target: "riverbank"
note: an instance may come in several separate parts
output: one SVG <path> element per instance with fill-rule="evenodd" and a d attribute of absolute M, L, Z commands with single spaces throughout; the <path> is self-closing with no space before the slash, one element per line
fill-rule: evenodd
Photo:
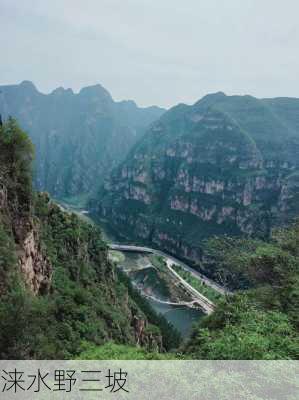
<path fill-rule="evenodd" d="M 177 304 L 180 300 L 172 293 L 168 291 L 167 285 L 162 276 L 158 274 L 155 265 L 152 264 L 147 254 L 141 253 L 133 253 L 127 252 L 122 254 L 124 255 L 125 259 L 118 264 L 119 269 L 125 273 L 133 286 L 156 313 L 165 317 L 167 321 L 173 325 L 176 330 L 180 333 L 183 338 L 188 338 L 195 323 L 205 315 L 200 309 L 195 309 L 183 304 Z M 171 278 L 170 274 L 167 278 Z"/>

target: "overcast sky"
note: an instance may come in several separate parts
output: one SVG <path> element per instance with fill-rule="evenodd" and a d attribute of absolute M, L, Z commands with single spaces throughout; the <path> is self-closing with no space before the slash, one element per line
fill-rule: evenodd
<path fill-rule="evenodd" d="M 299 97 L 299 0 L 0 0 L 0 84 L 18 83 L 23 80 L 32 80 L 40 91 L 48 93 L 58 86 L 70 87 L 77 91 L 84 86 L 100 83 L 111 93 L 114 99 L 131 99 L 144 106 L 155 104 L 168 107 L 180 102 L 193 103 L 208 92 L 223 91 L 228 94 L 251 94 L 258 97 L 291 96 Z"/>

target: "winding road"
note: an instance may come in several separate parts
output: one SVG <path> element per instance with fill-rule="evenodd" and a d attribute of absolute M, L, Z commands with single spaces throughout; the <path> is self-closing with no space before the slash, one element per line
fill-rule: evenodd
<path fill-rule="evenodd" d="M 174 275 L 177 279 L 191 295 L 193 299 L 191 302 L 186 302 L 174 303 L 162 301 L 159 302 L 165 302 L 166 304 L 179 305 L 184 305 L 188 306 L 192 308 L 200 308 L 204 312 L 209 315 L 214 311 L 215 304 L 206 297 L 199 292 L 194 288 L 179 275 L 172 267 L 175 264 L 181 266 L 185 270 L 191 273 L 195 277 L 203 282 L 208 286 L 212 288 L 216 291 L 223 295 L 228 293 L 227 290 L 191 268 L 184 263 L 169 255 L 159 250 L 151 249 L 153 248 L 130 245 L 112 244 L 108 244 L 109 250 L 114 250 L 126 252 L 136 252 L 154 254 L 161 256 L 165 259 L 167 267 L 170 273 Z M 154 300 L 158 299 L 147 296 Z"/>
<path fill-rule="evenodd" d="M 166 253 L 162 251 L 151 248 L 132 245 L 108 244 L 108 246 L 111 250 L 115 250 L 133 252 L 147 253 L 159 255 L 170 260 L 174 264 L 181 266 L 184 270 L 189 272 L 196 278 L 202 281 L 208 286 L 212 288 L 219 293 L 223 295 L 232 293 L 226 289 L 197 271 L 193 268 L 189 266 L 185 263 Z"/>
<path fill-rule="evenodd" d="M 177 303 L 167 302 L 149 296 L 152 300 L 166 303 L 167 304 L 178 306 L 182 305 L 194 308 L 200 308 L 205 313 L 209 315 L 214 311 L 215 306 L 213 302 L 212 302 L 194 288 L 179 275 L 172 267 L 174 264 L 179 266 L 190 273 L 196 278 L 223 295 L 230 293 L 224 288 L 192 268 L 183 262 L 168 254 L 158 250 L 147 247 L 131 245 L 127 245 L 108 243 L 108 247 L 110 250 L 114 250 L 126 252 L 136 252 L 153 254 L 161 256 L 165 259 L 167 267 L 170 273 L 174 275 L 181 284 L 192 296 L 193 300 L 189 302 L 181 302 Z M 87 212 L 76 211 L 77 214 L 82 217 L 86 217 Z M 64 204 L 57 204 L 65 211 L 69 211 L 69 209 Z M 71 210 L 71 213 L 75 211 Z"/>

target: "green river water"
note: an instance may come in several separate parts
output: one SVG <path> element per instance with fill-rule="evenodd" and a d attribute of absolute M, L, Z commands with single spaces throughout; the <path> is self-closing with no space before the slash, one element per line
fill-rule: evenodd
<path fill-rule="evenodd" d="M 119 267 L 123 269 L 130 277 L 133 284 L 138 285 L 142 282 L 142 288 L 139 293 L 143 294 L 146 293 L 160 300 L 169 300 L 165 291 L 165 286 L 159 277 L 155 272 L 154 268 L 149 261 L 148 256 L 142 253 L 131 253 L 127 252 L 123 254 L 125 259 L 119 263 Z M 191 332 L 192 326 L 196 321 L 204 315 L 200 310 L 190 308 L 186 306 L 175 306 L 161 303 L 161 302 L 151 299 L 147 299 L 155 311 L 165 316 L 165 317 L 181 334 L 184 337 L 188 336 Z"/>

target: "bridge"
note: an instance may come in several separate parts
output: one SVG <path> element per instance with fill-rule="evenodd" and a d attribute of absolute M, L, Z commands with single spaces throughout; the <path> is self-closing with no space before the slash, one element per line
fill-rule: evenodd
<path fill-rule="evenodd" d="M 127 252 L 131 252 L 150 253 L 155 253 L 155 250 L 150 248 L 146 247 L 131 245 L 112 244 L 108 243 L 108 246 L 110 250 L 115 250 Z"/>
<path fill-rule="evenodd" d="M 132 245 L 128 245 L 108 243 L 108 248 L 111 250 L 115 250 L 127 252 L 136 252 L 154 254 L 158 255 L 166 259 L 166 264 L 169 271 L 177 278 L 178 282 L 184 286 L 186 290 L 190 293 L 193 298 L 192 302 L 187 302 L 173 303 L 173 305 L 184 305 L 193 308 L 200 308 L 205 314 L 210 314 L 214 311 L 215 305 L 207 298 L 195 289 L 178 274 L 172 267 L 173 264 L 179 265 L 185 270 L 192 274 L 192 275 L 223 295 L 229 293 L 227 290 L 193 269 L 186 264 L 167 254 L 159 250 L 154 249 L 147 247 Z M 86 213 L 78 212 L 79 215 L 86 217 Z M 65 209 L 66 207 L 57 203 L 61 208 Z"/>
<path fill-rule="evenodd" d="M 193 300 L 189 302 L 181 302 L 177 303 L 161 300 L 145 294 L 144 293 L 145 297 L 151 298 L 152 300 L 160 302 L 166 304 L 177 306 L 187 306 L 191 308 L 196 308 L 200 309 L 205 313 L 209 315 L 214 311 L 215 305 L 206 297 L 194 288 L 187 282 L 172 268 L 173 264 L 178 265 L 192 274 L 198 279 L 205 283 L 206 285 L 211 287 L 215 290 L 222 294 L 226 294 L 226 290 L 196 271 L 192 270 L 189 266 L 161 251 L 146 247 L 132 245 L 112 244 L 108 244 L 109 250 L 114 250 L 126 252 L 137 252 L 142 253 L 155 254 L 161 256 L 165 259 L 167 267 L 169 271 L 180 283 L 191 296 Z"/>
<path fill-rule="evenodd" d="M 112 250 L 117 250 L 127 252 L 136 252 L 154 254 L 158 255 L 173 261 L 173 264 L 179 265 L 185 270 L 189 272 L 196 278 L 200 280 L 213 289 L 222 295 L 233 294 L 229 290 L 215 282 L 196 270 L 185 263 L 166 253 L 160 250 L 154 249 L 152 248 L 133 245 L 112 244 L 108 244 L 108 247 Z"/>
<path fill-rule="evenodd" d="M 163 300 L 147 294 L 143 292 L 143 296 L 156 302 L 163 304 L 175 306 L 186 306 L 190 308 L 201 309 L 200 303 L 199 305 L 196 300 L 188 301 L 190 302 L 186 301 L 172 302 L 171 301 Z"/>

